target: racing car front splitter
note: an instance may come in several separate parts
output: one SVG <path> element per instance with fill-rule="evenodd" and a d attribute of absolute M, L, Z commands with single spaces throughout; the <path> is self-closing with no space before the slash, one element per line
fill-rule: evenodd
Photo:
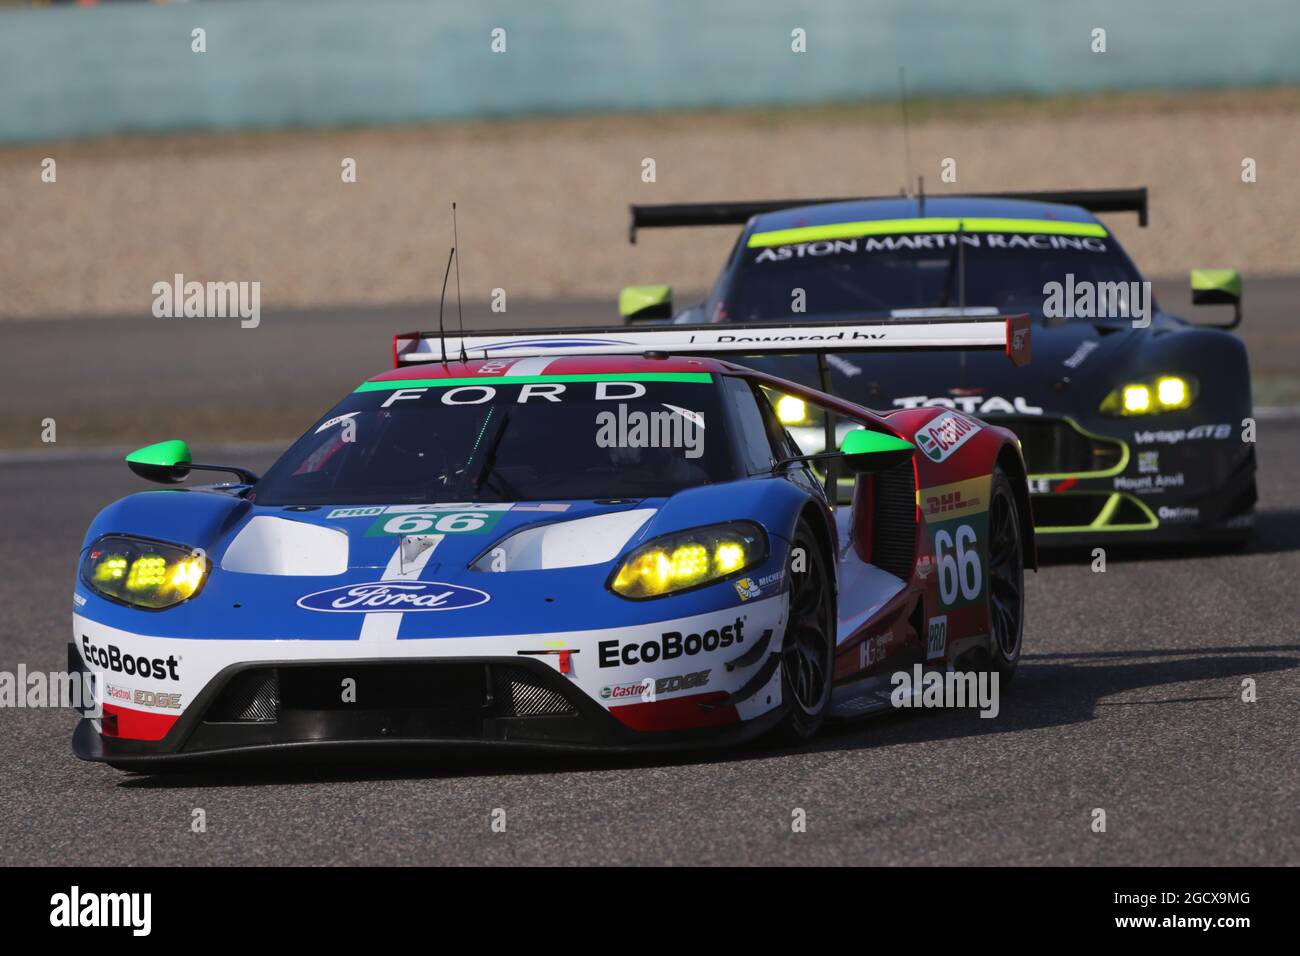
<path fill-rule="evenodd" d="M 733 743 L 760 735 L 782 717 L 780 653 L 785 611 L 781 598 L 752 602 L 741 611 L 665 621 L 641 627 L 515 637 L 399 641 L 382 647 L 358 642 L 171 640 L 127 633 L 77 616 L 77 640 L 68 645 L 69 670 L 95 672 L 103 711 L 81 719 L 72 742 L 77 757 L 134 769 L 258 754 L 356 757 L 361 754 L 491 747 L 623 750 L 668 749 Z"/>

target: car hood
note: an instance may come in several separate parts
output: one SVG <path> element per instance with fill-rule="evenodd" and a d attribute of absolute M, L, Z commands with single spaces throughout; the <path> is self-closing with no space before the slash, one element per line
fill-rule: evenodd
<path fill-rule="evenodd" d="M 216 488 L 145 492 L 120 500 L 100 514 L 85 537 L 87 547 L 103 533 L 125 533 L 203 549 L 212 566 L 200 592 L 188 601 L 163 611 L 144 611 L 107 602 L 78 581 L 80 607 L 108 625 L 163 636 L 215 639 L 359 639 L 364 619 L 390 613 L 401 614 L 401 638 L 536 633 L 618 626 L 735 606 L 738 592 L 727 582 L 657 601 L 629 601 L 611 593 L 605 584 L 620 554 L 657 534 L 717 522 L 791 513 L 789 482 L 740 481 L 688 489 L 668 498 L 520 502 L 497 505 L 361 505 L 285 506 L 256 504 Z M 507 538 L 532 528 L 541 532 L 528 549 L 502 548 Z M 506 552 L 501 567 L 490 563 L 497 551 Z M 776 535 L 789 530 L 764 523 Z"/>

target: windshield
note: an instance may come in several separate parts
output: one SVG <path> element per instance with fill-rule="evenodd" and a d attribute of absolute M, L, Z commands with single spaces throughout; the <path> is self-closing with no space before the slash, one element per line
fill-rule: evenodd
<path fill-rule="evenodd" d="M 251 497 L 259 504 L 370 504 L 653 497 L 670 495 L 687 487 L 732 479 L 715 385 L 710 374 L 658 373 L 671 381 L 642 381 L 647 375 L 597 381 L 572 381 L 593 376 L 548 376 L 527 384 L 466 384 L 466 379 L 370 382 L 348 397 L 289 448 L 257 484 Z"/>
<path fill-rule="evenodd" d="M 1000 312 L 1042 312 L 1047 294 L 1043 287 L 1049 283 L 1139 283 L 1140 276 L 1112 237 L 1006 233 L 969 233 L 962 235 L 965 283 L 963 303 L 955 232 L 905 235 L 871 236 L 745 249 L 724 308 L 728 321 L 787 321 L 800 314 L 791 307 L 797 290 L 803 290 L 804 317 L 887 315 L 893 310 L 964 306 L 992 308 Z"/>

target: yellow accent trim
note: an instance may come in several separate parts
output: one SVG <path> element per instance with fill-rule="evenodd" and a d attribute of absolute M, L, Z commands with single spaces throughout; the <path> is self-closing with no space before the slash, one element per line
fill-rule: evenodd
<path fill-rule="evenodd" d="M 1088 431 L 1079 426 L 1077 422 L 1071 418 L 1063 416 L 1061 419 L 1086 438 L 1113 443 L 1118 443 L 1121 447 L 1121 456 L 1119 462 L 1109 469 L 1099 471 L 1032 474 L 1028 475 L 1029 480 L 1039 480 L 1044 479 L 1051 480 L 1073 478 L 1100 478 L 1113 477 L 1122 473 L 1130 462 L 1130 449 L 1126 441 Z"/>
<path fill-rule="evenodd" d="M 1131 532 L 1153 530 L 1159 527 L 1159 521 L 1147 505 L 1131 494 L 1120 492 L 1112 492 L 1096 518 L 1088 525 L 1046 526 L 1035 526 L 1035 533 L 1045 534 L 1084 533 L 1100 531 L 1107 532 Z M 1125 498 L 1135 504 L 1149 517 L 1149 522 L 1142 524 L 1106 524 Z M 1097 494 L 1093 492 L 1066 492 L 1062 494 L 1089 496 Z"/>
<path fill-rule="evenodd" d="M 932 233 L 996 233 L 1048 234 L 1105 238 L 1108 230 L 1096 223 L 988 217 L 951 218 L 947 217 L 926 217 L 922 218 L 859 221 L 758 232 L 751 235 L 747 243 L 749 248 L 787 245 L 802 242 L 855 238 L 874 235 Z"/>
<path fill-rule="evenodd" d="M 620 292 L 618 304 L 620 316 L 625 317 L 635 314 L 645 309 L 670 303 L 672 298 L 672 286 L 661 285 L 646 285 L 625 287 Z"/>
<path fill-rule="evenodd" d="M 1219 291 L 1240 298 L 1242 293 L 1242 279 L 1237 269 L 1192 269 L 1190 275 L 1190 283 L 1192 291 Z"/>

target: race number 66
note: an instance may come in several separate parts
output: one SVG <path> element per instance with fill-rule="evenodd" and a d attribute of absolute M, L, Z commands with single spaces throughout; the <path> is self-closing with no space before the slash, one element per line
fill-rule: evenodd
<path fill-rule="evenodd" d="M 483 529 L 487 524 L 488 516 L 480 512 L 433 514 L 409 514 L 397 516 L 390 519 L 382 526 L 382 532 L 390 534 L 418 534 L 431 532 L 444 533 L 472 533 Z"/>
<path fill-rule="evenodd" d="M 939 530 L 934 536 L 935 555 L 939 573 L 940 600 L 945 605 L 950 605 L 957 599 L 959 590 L 963 599 L 972 600 L 979 596 L 981 585 L 981 569 L 978 552 L 975 547 L 976 533 L 970 525 L 963 524 L 956 530 L 955 541 L 946 529 Z"/>

